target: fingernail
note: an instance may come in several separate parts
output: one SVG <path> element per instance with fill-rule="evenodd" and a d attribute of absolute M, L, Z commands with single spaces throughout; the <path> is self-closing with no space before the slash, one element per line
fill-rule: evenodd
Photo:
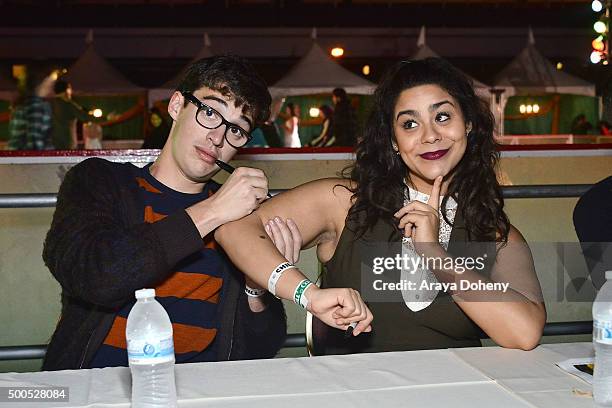
<path fill-rule="evenodd" d="M 274 220 L 275 222 L 280 223 L 281 221 L 281 219 L 279 217 L 275 217 Z"/>

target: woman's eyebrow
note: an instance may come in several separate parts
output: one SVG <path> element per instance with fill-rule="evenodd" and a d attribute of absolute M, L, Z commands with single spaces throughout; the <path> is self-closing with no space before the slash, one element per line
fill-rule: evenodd
<path fill-rule="evenodd" d="M 456 106 L 451 102 L 448 100 L 444 100 L 439 102 L 438 102 L 431 105 L 429 109 L 430 113 L 432 111 L 434 111 L 445 104 L 449 104 L 454 107 Z"/>
<path fill-rule="evenodd" d="M 419 117 L 420 116 L 418 112 L 414 110 L 404 110 L 397 113 L 396 120 L 398 120 L 401 115 L 411 115 L 417 117 Z"/>
<path fill-rule="evenodd" d="M 431 105 L 428 110 L 431 112 L 434 111 L 445 104 L 449 104 L 454 107 L 456 106 L 450 101 L 448 100 L 444 100 L 439 102 L 438 102 Z M 416 117 L 420 116 L 418 112 L 419 111 L 411 110 L 407 110 L 399 111 L 396 117 L 397 121 L 401 115 L 411 115 Z"/>

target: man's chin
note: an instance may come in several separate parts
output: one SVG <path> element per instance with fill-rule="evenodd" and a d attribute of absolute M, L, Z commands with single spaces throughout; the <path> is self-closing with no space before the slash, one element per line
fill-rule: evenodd
<path fill-rule="evenodd" d="M 203 172 L 195 173 L 195 172 L 191 174 L 189 178 L 192 182 L 199 183 L 204 183 L 209 181 L 221 170 L 218 168 L 213 168 L 209 171 L 204 173 Z"/>

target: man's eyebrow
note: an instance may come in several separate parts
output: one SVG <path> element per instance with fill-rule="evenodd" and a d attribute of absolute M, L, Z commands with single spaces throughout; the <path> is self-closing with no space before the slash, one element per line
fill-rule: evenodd
<path fill-rule="evenodd" d="M 216 101 L 226 107 L 228 106 L 228 103 L 224 100 L 213 95 L 209 95 L 211 96 L 206 96 L 202 97 L 202 100 L 211 100 Z M 241 114 L 241 118 L 249 125 L 249 129 L 250 128 L 254 127 L 252 121 L 246 116 Z"/>
<path fill-rule="evenodd" d="M 241 117 L 244 121 L 248 123 L 249 126 L 249 130 L 251 130 L 253 126 L 252 122 L 247 116 L 243 115 L 241 115 Z"/>
<path fill-rule="evenodd" d="M 227 102 L 224 100 L 215 96 L 211 95 L 209 96 L 205 96 L 201 98 L 204 100 L 212 100 L 216 101 L 226 107 L 228 106 Z"/>

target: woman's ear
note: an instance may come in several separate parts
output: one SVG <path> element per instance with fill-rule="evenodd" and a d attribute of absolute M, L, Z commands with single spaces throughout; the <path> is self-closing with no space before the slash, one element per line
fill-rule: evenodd
<path fill-rule="evenodd" d="M 472 123 L 470 122 L 469 121 L 466 125 L 466 135 L 470 133 L 472 129 Z"/>
<path fill-rule="evenodd" d="M 176 91 L 170 99 L 168 106 L 168 112 L 171 118 L 176 121 L 179 114 L 183 106 L 184 102 L 184 98 L 180 92 Z"/>

